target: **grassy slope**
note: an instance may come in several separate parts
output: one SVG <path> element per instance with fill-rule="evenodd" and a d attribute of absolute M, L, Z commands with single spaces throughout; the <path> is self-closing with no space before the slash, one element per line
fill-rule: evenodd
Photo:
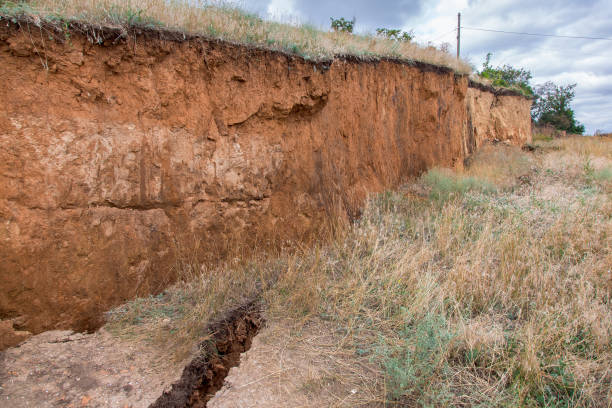
<path fill-rule="evenodd" d="M 77 21 L 98 25 L 126 27 L 141 26 L 174 30 L 238 43 L 255 45 L 299 55 L 308 59 L 327 60 L 340 55 L 352 55 L 367 60 L 374 60 L 385 57 L 409 61 L 418 61 L 448 67 L 463 75 L 472 71 L 469 65 L 434 47 L 423 47 L 411 42 L 400 42 L 369 35 L 358 35 L 321 31 L 309 25 L 284 24 L 265 20 L 221 1 L 191 0 L 47 0 L 31 0 L 26 2 L 0 1 L 0 17 L 29 16 L 34 24 L 41 20 L 67 30 L 69 21 Z"/>
<path fill-rule="evenodd" d="M 0 0 L 0 19 L 21 19 L 38 26 L 43 21 L 68 34 L 71 21 L 101 26 L 122 28 L 127 34 L 134 27 L 169 30 L 242 44 L 266 48 L 296 55 L 316 61 L 327 61 L 340 56 L 353 56 L 365 61 L 387 58 L 408 62 L 420 62 L 451 69 L 460 74 L 469 75 L 473 82 L 492 89 L 507 89 L 528 97 L 532 97 L 519 88 L 493 86 L 491 81 L 476 74 L 467 62 L 457 59 L 446 51 L 432 46 L 422 46 L 414 42 L 393 41 L 376 35 L 363 35 L 324 31 L 307 24 L 288 24 L 265 20 L 259 16 L 245 11 L 223 0 L 30 0 L 16 1 Z"/>
<path fill-rule="evenodd" d="M 181 354 L 204 336 L 201 323 L 247 294 L 259 292 L 267 304 L 270 326 L 291 317 L 296 327 L 336 327 L 329 331 L 353 373 L 336 372 L 341 381 L 356 381 L 354 388 L 370 390 L 362 402 L 401 401 L 407 404 L 442 406 L 610 406 L 612 402 L 612 307 L 610 300 L 612 293 L 612 140 L 608 138 L 577 138 L 539 143 L 540 148 L 531 155 L 509 147 L 490 147 L 477 154 L 464 174 L 436 168 L 400 191 L 373 196 L 360 220 L 320 246 L 270 260 L 254 260 L 208 272 L 187 261 L 180 267 L 192 277 L 157 297 L 134 301 L 112 312 L 109 327 L 115 332 L 153 340 Z M 376 371 L 355 375 L 365 363 Z"/>

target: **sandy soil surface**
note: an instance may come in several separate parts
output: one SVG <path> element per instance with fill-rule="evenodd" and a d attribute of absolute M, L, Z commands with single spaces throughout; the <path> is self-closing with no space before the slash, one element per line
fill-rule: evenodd
<path fill-rule="evenodd" d="M 123 341 L 102 329 L 94 334 L 78 334 L 68 331 L 49 331 L 33 337 L 18 347 L 12 348 L 0 353 L 0 406 L 13 408 L 30 407 L 110 407 L 129 408 L 146 407 L 158 398 L 165 389 L 178 379 L 182 371 L 182 365 L 160 360 L 155 350 L 145 344 Z"/>
<path fill-rule="evenodd" d="M 102 329 L 93 334 L 79 334 L 67 331 L 51 331 L 34 336 L 19 346 L 0 353 L 0 406 L 13 408 L 32 407 L 110 407 L 127 408 L 148 407 L 179 378 L 187 362 L 175 363 L 161 357 L 163 352 L 143 343 L 119 339 Z M 358 357 L 353 350 L 338 347 L 338 328 L 323 321 L 301 326 L 289 321 L 283 322 L 276 321 L 267 326 L 254 338 L 251 349 L 241 355 L 240 366 L 231 369 L 223 387 L 206 406 L 216 408 L 279 407 L 337 407 L 378 406 L 373 399 L 382 383 L 379 375 L 367 357 Z"/>
<path fill-rule="evenodd" d="M 299 332 L 299 336 L 295 336 L 295 327 L 279 325 L 267 326 L 254 340 L 250 350 L 242 354 L 239 366 L 231 369 L 224 386 L 206 406 L 216 408 L 239 408 L 332 407 L 379 406 L 372 398 L 376 387 L 380 386 L 380 379 L 377 372 L 370 366 L 367 358 L 357 358 L 352 350 L 339 349 L 331 339 L 336 334 L 333 328 L 323 324 L 318 324 L 302 328 Z M 294 330 L 293 337 L 289 336 L 290 330 Z"/>

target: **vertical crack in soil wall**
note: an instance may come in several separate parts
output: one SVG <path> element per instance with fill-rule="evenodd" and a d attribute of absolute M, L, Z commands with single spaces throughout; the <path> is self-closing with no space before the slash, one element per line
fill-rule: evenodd
<path fill-rule="evenodd" d="M 179 381 L 173 384 L 171 389 L 158 398 L 149 408 L 175 408 L 192 407 L 197 408 L 206 407 L 207 403 L 223 385 L 225 379 L 231 368 L 239 365 L 240 354 L 250 349 L 253 339 L 264 323 L 259 302 L 252 301 L 229 312 L 226 316 L 210 325 L 207 330 L 212 334 L 211 339 L 200 344 L 201 353 L 186 366 Z"/>

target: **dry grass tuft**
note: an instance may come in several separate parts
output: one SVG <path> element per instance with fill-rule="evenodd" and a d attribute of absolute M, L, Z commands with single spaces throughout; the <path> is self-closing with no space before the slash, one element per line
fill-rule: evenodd
<path fill-rule="evenodd" d="M 226 295 L 261 288 L 271 326 L 292 316 L 296 328 L 284 336 L 296 336 L 312 327 L 327 327 L 326 348 L 343 357 L 327 373 L 334 378 L 342 378 L 342 370 L 350 368 L 352 395 L 338 395 L 364 404 L 418 406 L 602 407 L 612 405 L 612 210 L 610 178 L 594 175 L 612 166 L 612 141 L 606 139 L 574 138 L 541 143 L 534 155 L 501 146 L 487 148 L 476 155 L 464 173 L 432 170 L 402 192 L 390 192 L 372 196 L 361 218 L 333 243 L 305 250 L 298 255 L 203 274 L 190 283 L 179 284 L 164 294 L 172 308 L 184 307 L 175 317 L 151 319 L 151 328 L 166 320 L 187 334 L 172 340 L 176 345 L 197 333 L 197 324 L 207 319 L 213 309 L 224 306 Z M 115 324 L 149 314 L 155 307 L 132 312 L 135 302 L 113 314 Z M 321 381 L 306 386 L 320 392 L 327 382 Z"/>
<path fill-rule="evenodd" d="M 248 13 L 224 1 L 204 0 L 61 0 L 32 0 L 26 3 L 14 2 L 0 2 L 0 15 L 10 15 L 23 14 L 37 17 L 52 23 L 67 21 L 79 21 L 97 25 L 125 27 L 139 26 L 168 29 L 238 43 L 254 45 L 299 55 L 312 60 L 328 60 L 338 56 L 351 55 L 367 60 L 375 60 L 383 57 L 409 61 L 418 61 L 450 68 L 462 74 L 471 72 L 470 66 L 447 53 L 433 47 L 423 47 L 411 42 L 401 42 L 370 35 L 359 35 L 322 31 L 310 25 L 285 24 L 266 20 L 256 15 Z"/>

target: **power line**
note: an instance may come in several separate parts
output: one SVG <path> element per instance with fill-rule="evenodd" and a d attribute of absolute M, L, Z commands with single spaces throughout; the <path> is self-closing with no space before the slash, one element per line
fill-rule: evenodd
<path fill-rule="evenodd" d="M 460 27 L 463 29 L 477 31 L 493 32 L 498 33 L 520 35 L 534 36 L 547 37 L 563 38 L 576 39 L 601 40 L 612 41 L 612 38 L 599 37 L 577 36 L 556 35 L 550 34 L 541 34 L 521 32 L 517 32 L 498 30 L 488 29 L 482 28 L 464 27 Z"/>
<path fill-rule="evenodd" d="M 450 31 L 449 31 L 433 40 L 429 41 L 432 42 L 432 43 L 436 41 L 437 41 L 442 38 L 451 33 L 455 32 L 457 29 L 458 28 L 454 28 Z"/>

